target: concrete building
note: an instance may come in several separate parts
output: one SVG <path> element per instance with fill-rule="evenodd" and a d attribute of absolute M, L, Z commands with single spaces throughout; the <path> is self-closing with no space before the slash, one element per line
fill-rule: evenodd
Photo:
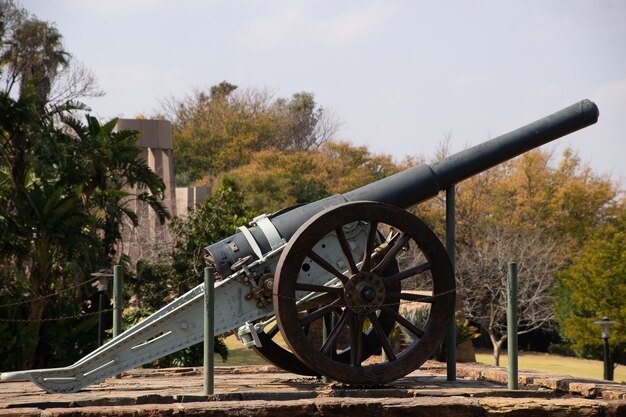
<path fill-rule="evenodd" d="M 136 143 L 144 149 L 141 155 L 148 163 L 149 167 L 162 178 L 166 186 L 164 200 L 164 204 L 172 216 L 186 217 L 190 208 L 203 202 L 211 191 L 209 186 L 197 187 L 175 187 L 175 169 L 173 155 L 172 127 L 170 122 L 165 120 L 133 119 L 118 119 L 116 130 L 122 130 L 126 129 L 140 131 L 141 135 Z M 131 199 L 128 204 L 130 209 L 134 210 L 138 215 L 139 225 L 135 228 L 131 223 L 124 225 L 122 244 L 122 253 L 129 255 L 134 263 L 140 259 L 147 259 L 154 260 L 161 253 L 171 248 L 172 238 L 169 232 L 167 224 L 161 224 L 153 211 L 144 203 Z"/>

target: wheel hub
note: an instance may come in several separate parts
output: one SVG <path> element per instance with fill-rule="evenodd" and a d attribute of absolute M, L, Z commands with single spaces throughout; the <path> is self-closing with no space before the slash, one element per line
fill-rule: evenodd
<path fill-rule="evenodd" d="M 344 288 L 344 299 L 348 308 L 357 313 L 377 311 L 383 303 L 386 297 L 386 292 L 383 280 L 379 275 L 366 271 L 360 271 L 349 279 Z"/>

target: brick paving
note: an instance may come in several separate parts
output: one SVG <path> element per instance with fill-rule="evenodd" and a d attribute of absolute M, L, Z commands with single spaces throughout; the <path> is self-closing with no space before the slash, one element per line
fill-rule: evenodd
<path fill-rule="evenodd" d="M 285 373 L 271 366 L 229 367 L 216 367 L 215 394 L 207 397 L 203 392 L 202 368 L 137 369 L 123 374 L 121 379 L 112 378 L 72 394 L 48 394 L 30 382 L 0 382 L 0 417 L 11 416 L 174 416 L 183 415 L 232 416 L 264 415 L 281 416 L 313 415 L 322 416 L 332 415 L 387 416 L 412 414 L 419 415 L 437 415 L 482 416 L 493 415 L 626 416 L 626 385 L 532 372 L 520 372 L 521 390 L 509 391 L 506 387 L 507 369 L 477 364 L 459 364 L 457 382 L 445 381 L 445 363 L 427 362 L 425 366 L 392 384 L 374 388 L 354 387 L 336 383 L 323 384 L 319 379 Z"/>

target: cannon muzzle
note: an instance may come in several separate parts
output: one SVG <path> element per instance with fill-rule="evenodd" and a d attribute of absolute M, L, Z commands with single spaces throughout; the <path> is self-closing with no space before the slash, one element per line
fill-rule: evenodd
<path fill-rule="evenodd" d="M 597 122 L 600 112 L 594 103 L 586 99 L 520 128 L 445 158 L 431 165 L 425 164 L 417 166 L 352 191 L 344 195 L 348 201 L 365 200 L 385 202 L 403 208 L 407 208 L 434 196 L 440 191 L 535 148 Z"/>

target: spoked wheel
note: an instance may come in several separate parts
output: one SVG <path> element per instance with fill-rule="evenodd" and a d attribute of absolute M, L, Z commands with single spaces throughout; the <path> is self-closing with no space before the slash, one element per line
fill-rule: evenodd
<path fill-rule="evenodd" d="M 261 347 L 252 346 L 252 349 L 260 356 L 269 362 L 282 369 L 295 374 L 310 376 L 321 376 L 320 372 L 311 368 L 305 364 L 295 355 L 289 350 L 284 348 L 277 340 L 280 336 L 278 323 L 274 322 L 267 326 L 267 330 L 257 333 L 262 345 Z M 375 353 L 379 350 L 380 346 L 377 341 L 378 337 L 371 328 L 364 336 L 364 344 L 366 347 L 360 355 L 368 357 Z M 382 328 L 386 335 L 390 333 L 396 321 L 387 314 L 385 312 L 380 319 Z M 334 359 L 346 363 L 350 363 L 353 359 L 350 347 L 335 352 Z M 325 321 L 325 328 L 330 329 L 332 325 L 338 318 L 335 312 L 329 312 L 319 320 Z M 392 262 L 390 266 L 385 270 L 384 275 L 386 276 L 398 273 L 398 267 L 396 262 Z M 305 322 L 302 326 L 303 332 L 309 336 L 311 322 Z M 302 316 L 314 313 L 316 309 L 313 308 L 299 314 Z M 316 337 L 320 339 L 320 333 Z M 378 241 L 380 243 L 380 235 Z"/>
<path fill-rule="evenodd" d="M 431 230 L 417 218 L 405 211 L 392 206 L 374 202 L 351 202 L 332 207 L 319 213 L 304 224 L 291 239 L 280 258 L 275 275 L 273 300 L 276 317 L 282 335 L 293 353 L 308 367 L 337 381 L 352 384 L 375 385 L 393 381 L 409 373 L 426 361 L 443 339 L 454 313 L 455 283 L 449 259 L 441 243 Z M 325 341 L 316 340 L 302 330 L 305 325 L 321 319 L 332 312 L 336 317 Z M 304 293 L 319 293 L 323 301 L 315 312 L 302 314 Z M 398 329 L 409 340 L 402 343 L 390 343 L 389 338 L 389 318 Z M 351 235 L 349 231 L 359 224 L 369 224 L 365 236 Z M 388 243 L 377 244 L 378 230 L 389 233 L 392 237 Z M 392 274 L 382 273 L 395 261 L 399 264 L 399 271 Z M 365 361 L 376 347 L 381 348 L 387 356 L 373 357 Z M 350 360 L 338 360 L 338 354 L 349 350 Z"/>

